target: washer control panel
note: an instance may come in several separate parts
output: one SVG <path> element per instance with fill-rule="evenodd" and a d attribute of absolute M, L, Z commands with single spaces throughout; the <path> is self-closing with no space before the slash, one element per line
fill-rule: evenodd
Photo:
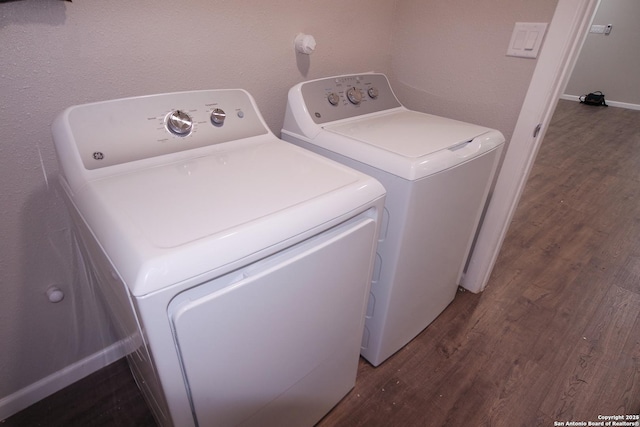
<path fill-rule="evenodd" d="M 301 84 L 301 95 L 311 117 L 316 124 L 322 124 L 338 120 L 400 107 L 401 105 L 395 96 L 385 75 L 374 73 L 369 74 L 349 75 L 334 77 L 311 81 Z"/>
<path fill-rule="evenodd" d="M 172 93 L 114 100 L 71 107 L 63 112 L 60 118 L 72 136 L 85 169 L 90 170 L 233 141 L 269 133 L 250 95 L 241 89 L 228 90 L 210 90 Z"/>

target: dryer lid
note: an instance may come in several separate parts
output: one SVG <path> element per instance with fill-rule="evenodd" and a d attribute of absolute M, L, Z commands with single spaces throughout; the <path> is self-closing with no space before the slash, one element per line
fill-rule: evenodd
<path fill-rule="evenodd" d="M 311 161 L 307 157 L 280 145 L 262 144 L 250 149 L 222 153 L 130 173 L 95 182 L 93 187 L 107 205 L 105 209 L 113 210 L 132 223 L 140 234 L 153 246 L 164 249 L 175 248 L 205 237 L 215 235 L 302 203 L 355 182 L 359 178 L 349 171 L 320 161 Z"/>
<path fill-rule="evenodd" d="M 325 126 L 325 130 L 366 143 L 395 154 L 414 159 L 428 155 L 472 140 L 478 136 L 487 132 L 491 129 L 480 126 L 451 119 L 413 111 L 402 110 L 348 121 L 337 124 Z"/>
<path fill-rule="evenodd" d="M 92 181 L 73 197 L 75 205 L 134 295 L 142 295 L 237 261 L 330 222 L 384 195 L 384 190 L 379 183 L 360 173 L 274 138 L 269 138 L 269 142 L 259 144 Z"/>

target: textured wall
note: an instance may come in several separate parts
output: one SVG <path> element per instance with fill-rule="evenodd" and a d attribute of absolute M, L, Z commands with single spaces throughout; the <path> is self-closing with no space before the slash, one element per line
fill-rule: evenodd
<path fill-rule="evenodd" d="M 578 96 L 595 91 L 603 91 L 607 100 L 637 105 L 640 109 L 640 78 L 638 77 L 640 68 L 640 26 L 637 21 L 640 16 L 640 0 L 604 0 L 600 4 L 594 18 L 593 24 L 605 25 L 609 24 L 613 25 L 611 34 L 606 36 L 602 34 L 588 34 L 572 75 L 565 91 L 569 95 Z"/>
<path fill-rule="evenodd" d="M 326 1 L 296 0 L 260 1 L 136 0 L 73 1 L 42 0 L 0 3 L 0 169 L 0 346 L 0 399 L 102 348 L 113 340 L 73 254 L 67 215 L 56 180 L 57 168 L 49 127 L 56 114 L 67 106 L 92 101 L 154 93 L 205 88 L 245 88 L 254 95 L 271 129 L 279 135 L 289 87 L 303 79 L 366 70 L 389 71 L 391 27 L 395 1 L 381 0 Z M 319 46 L 311 57 L 296 56 L 292 42 L 299 31 L 314 34 Z M 50 283 L 59 283 L 68 296 L 59 304 L 50 304 L 44 294 Z"/>

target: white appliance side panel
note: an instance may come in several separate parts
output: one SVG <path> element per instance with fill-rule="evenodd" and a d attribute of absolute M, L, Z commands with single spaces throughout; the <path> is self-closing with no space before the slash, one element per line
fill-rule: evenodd
<path fill-rule="evenodd" d="M 169 411 L 166 403 L 162 396 L 161 390 L 156 371 L 152 365 L 147 343 L 144 339 L 138 317 L 136 313 L 128 290 L 91 232 L 71 201 L 67 200 L 69 204 L 69 211 L 74 220 L 74 228 L 76 232 L 86 265 L 87 272 L 91 275 L 90 286 L 95 286 L 94 290 L 105 302 L 119 340 L 125 344 L 129 365 L 138 386 L 141 390 L 146 401 L 153 413 L 157 422 L 161 425 L 169 425 Z"/>
<path fill-rule="evenodd" d="M 296 138 L 289 138 L 289 141 L 370 175 L 382 183 L 387 190 L 385 208 L 387 219 L 381 230 L 377 251 L 379 259 L 371 289 L 361 353 L 372 365 L 377 366 L 409 342 L 433 321 L 453 300 L 481 215 L 502 150 L 502 145 L 456 166 L 416 181 L 411 181 Z"/>
<path fill-rule="evenodd" d="M 169 313 L 198 425 L 215 426 L 238 425 L 313 425 L 326 413 L 354 386 L 364 322 L 364 312 L 369 291 L 377 224 L 371 219 L 362 219 L 346 229 L 333 230 L 253 265 L 235 281 L 220 289 L 214 281 L 183 293 L 171 303 Z M 202 294 L 208 285 L 212 286 L 213 292 Z"/>
<path fill-rule="evenodd" d="M 366 322 L 369 333 L 368 347 L 361 352 L 375 367 L 409 342 L 433 321 L 454 299 L 463 269 L 482 211 L 501 150 L 497 149 L 456 167 L 413 183 L 406 206 L 406 212 L 402 212 L 403 206 L 386 206 L 390 213 L 390 229 L 400 230 L 402 234 L 392 235 L 379 245 L 378 251 L 383 254 L 380 288 L 391 287 L 390 292 L 386 289 L 378 294 L 372 287 L 378 305 Z M 394 239 L 398 239 L 399 254 L 386 254 L 384 245 L 393 244 Z M 404 219 L 404 224 L 399 225 L 392 222 Z M 384 272 L 394 272 L 387 277 Z"/>

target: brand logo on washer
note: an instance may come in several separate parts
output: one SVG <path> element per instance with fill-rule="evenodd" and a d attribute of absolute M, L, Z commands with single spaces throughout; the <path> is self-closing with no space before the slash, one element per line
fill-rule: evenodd
<path fill-rule="evenodd" d="M 94 152 L 93 154 L 93 158 L 96 160 L 103 160 L 104 158 L 104 154 L 101 152 Z"/>

